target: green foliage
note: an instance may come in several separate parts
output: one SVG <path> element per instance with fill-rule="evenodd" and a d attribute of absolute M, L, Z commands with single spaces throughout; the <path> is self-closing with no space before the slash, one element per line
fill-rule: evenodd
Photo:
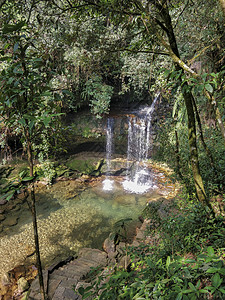
<path fill-rule="evenodd" d="M 44 177 L 44 178 L 47 182 L 47 184 L 52 184 L 53 179 L 55 178 L 57 174 L 55 166 L 55 163 L 51 161 L 46 160 L 40 164 L 39 164 L 34 167 L 34 171 L 38 179 L 39 178 Z"/>
<path fill-rule="evenodd" d="M 189 205 L 189 208 L 184 209 L 178 214 L 163 220 L 158 227 L 146 233 L 149 237 L 156 235 L 158 242 L 155 244 L 141 244 L 136 247 L 129 247 L 128 252 L 131 258 L 131 264 L 129 270 L 118 269 L 117 266 L 100 272 L 92 278 L 89 288 L 80 288 L 79 291 L 83 300 L 90 296 L 94 299 L 169 299 L 181 299 L 185 300 L 198 299 L 223 299 L 225 292 L 225 266 L 221 256 L 224 252 L 224 239 L 225 235 L 224 226 L 224 219 L 219 217 L 214 219 L 200 206 Z"/>
<path fill-rule="evenodd" d="M 49 84 L 49 81 L 54 72 L 49 73 L 46 69 L 46 61 L 44 55 L 37 47 L 34 40 L 30 37 L 30 32 L 26 27 L 24 21 L 13 25 L 5 25 L 2 30 L 2 40 L 4 49 L 1 53 L 1 58 L 7 60 L 1 68 L 0 77 L 0 91 L 1 101 L 0 99 L 1 122 L 11 130 L 15 135 L 19 136 L 25 148 L 27 148 L 30 142 L 35 149 L 35 144 L 39 145 L 39 149 L 36 145 L 36 151 L 44 150 L 49 152 L 52 147 L 48 149 L 45 148 L 51 144 L 46 142 L 50 132 L 52 136 L 56 137 L 56 129 L 54 133 L 54 125 L 56 118 L 60 115 L 59 111 L 54 102 L 54 95 Z M 40 149 L 42 144 L 44 148 Z M 18 34 L 14 34 L 16 30 Z"/>
<path fill-rule="evenodd" d="M 113 87 L 107 85 L 102 82 L 102 78 L 98 76 L 94 76 L 88 80 L 85 85 L 85 89 L 83 92 L 83 97 L 86 98 L 86 97 L 90 99 L 90 104 L 92 111 L 96 116 L 97 118 L 101 118 L 102 115 L 109 112 L 110 101 L 113 93 Z"/>
<path fill-rule="evenodd" d="M 197 205 L 192 205 L 187 208 L 184 207 L 181 211 L 176 214 L 166 219 L 165 222 L 162 222 L 159 231 L 161 235 L 162 239 L 161 247 L 159 247 L 159 251 L 162 251 L 161 255 L 172 255 L 173 253 L 180 252 L 184 253 L 189 252 L 195 253 L 196 251 L 200 251 L 203 247 L 212 245 L 216 248 L 222 248 L 225 246 L 224 241 L 225 234 L 224 225 L 224 219 L 221 217 L 213 218 L 209 213 L 206 208 L 199 204 Z M 163 253 L 165 250 L 170 252 Z"/>
<path fill-rule="evenodd" d="M 215 253 L 213 247 L 209 247 L 195 258 L 173 257 L 168 256 L 166 260 L 157 258 L 155 255 L 142 257 L 137 263 L 137 249 L 132 249 L 133 261 L 131 271 L 119 270 L 116 267 L 110 275 L 105 275 L 101 272 L 87 289 L 81 288 L 79 290 L 83 300 L 91 296 L 95 299 L 155 299 L 181 299 L 185 300 L 194 299 L 208 299 L 208 297 L 214 297 L 216 299 L 223 299 L 225 292 L 225 267 L 223 262 Z"/>
<path fill-rule="evenodd" d="M 28 168 L 23 168 L 23 170 L 21 170 L 17 176 L 9 177 L 11 178 L 7 180 L 0 189 L 0 199 L 2 199 L 8 201 L 11 199 L 13 199 L 16 194 L 19 193 L 20 193 L 21 189 L 25 187 L 27 185 L 34 180 L 34 177 L 29 176 L 29 172 Z"/>

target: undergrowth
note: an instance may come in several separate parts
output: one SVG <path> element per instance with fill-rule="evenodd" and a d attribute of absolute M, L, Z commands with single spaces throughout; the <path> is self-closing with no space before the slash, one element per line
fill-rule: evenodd
<path fill-rule="evenodd" d="M 161 221 L 155 213 L 156 218 L 150 213 L 152 219 L 149 226 L 147 234 L 149 242 L 141 244 L 137 247 L 131 247 L 127 250 L 130 257 L 130 265 L 128 269 L 122 269 L 115 266 L 107 270 L 101 271 L 96 277 L 96 273 L 88 288 L 80 287 L 79 292 L 83 299 L 99 299 L 103 300 L 124 299 L 161 299 L 181 300 L 208 299 L 225 299 L 225 267 L 224 263 L 225 253 L 225 238 L 224 217 L 212 217 L 204 207 L 200 205 L 187 204 L 187 207 L 169 216 Z"/>

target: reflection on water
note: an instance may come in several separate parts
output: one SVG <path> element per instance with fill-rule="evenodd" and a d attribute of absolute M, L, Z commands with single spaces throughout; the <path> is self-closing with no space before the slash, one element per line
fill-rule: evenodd
<path fill-rule="evenodd" d="M 125 218 L 129 218 L 136 219 L 145 205 L 152 193 L 143 195 L 133 194 L 125 194 L 120 183 L 115 180 L 113 191 L 104 191 L 102 188 L 102 182 L 94 183 L 92 187 L 88 187 L 82 191 L 80 186 L 77 186 L 77 181 L 65 181 L 59 182 L 48 188 L 47 187 L 37 188 L 36 196 L 37 200 L 37 208 L 40 245 L 41 254 L 44 266 L 51 264 L 54 260 L 67 257 L 69 255 L 73 255 L 82 247 L 101 247 L 104 240 L 112 230 L 114 223 L 119 220 Z M 33 233 L 30 213 L 26 203 L 16 212 L 18 220 L 17 225 L 5 227 L 0 239 L 0 276 L 6 271 L 12 268 L 17 264 L 23 262 L 30 253 L 33 248 Z"/>

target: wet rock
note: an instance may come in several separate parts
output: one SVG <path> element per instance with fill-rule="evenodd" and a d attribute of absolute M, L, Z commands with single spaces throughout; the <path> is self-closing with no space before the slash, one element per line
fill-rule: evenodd
<path fill-rule="evenodd" d="M 116 197 L 115 196 L 114 201 L 120 204 L 122 204 L 135 203 L 136 201 L 135 196 L 133 195 L 120 195 Z"/>
<path fill-rule="evenodd" d="M 18 222 L 19 217 L 17 216 L 9 216 L 2 222 L 4 226 L 13 226 L 17 224 Z"/>
<path fill-rule="evenodd" d="M 21 294 L 22 293 L 28 289 L 29 288 L 29 284 L 27 280 L 23 277 L 19 278 L 18 282 L 17 280 L 18 290 Z"/>
<path fill-rule="evenodd" d="M 93 193 L 94 193 L 96 197 L 104 199 L 110 199 L 112 197 L 111 193 L 108 193 L 101 188 L 97 187 L 94 187 L 93 189 Z"/>

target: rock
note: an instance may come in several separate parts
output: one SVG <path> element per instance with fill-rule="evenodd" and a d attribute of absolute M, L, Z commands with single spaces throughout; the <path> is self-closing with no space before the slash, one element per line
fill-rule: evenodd
<path fill-rule="evenodd" d="M 11 284 L 11 282 L 10 277 L 8 273 L 6 273 L 2 276 L 1 281 L 2 286 L 6 286 Z"/>
<path fill-rule="evenodd" d="M 23 277 L 21 277 L 17 282 L 18 287 L 18 291 L 22 293 L 27 290 L 28 290 L 29 286 L 29 284 L 27 280 Z"/>
<path fill-rule="evenodd" d="M 124 205 L 122 204 L 136 203 L 136 200 L 134 195 L 131 195 L 127 194 L 129 195 L 123 194 L 125 195 L 120 195 L 116 197 L 115 197 L 113 201 L 117 202 L 118 203 Z"/>
<path fill-rule="evenodd" d="M 122 268 L 126 270 L 130 264 L 131 263 L 130 256 L 125 255 L 125 256 L 122 257 L 118 263 L 117 267 L 118 266 L 120 268 Z"/>
<path fill-rule="evenodd" d="M 13 211 L 19 211 L 21 209 L 21 205 L 17 204 L 13 209 Z"/>
<path fill-rule="evenodd" d="M 117 255 L 116 246 L 117 236 L 115 234 L 111 233 L 108 238 L 104 241 L 103 246 L 104 251 L 109 255 L 107 256 L 111 259 L 113 258 Z"/>
<path fill-rule="evenodd" d="M 7 207 L 8 212 L 9 211 L 15 208 L 16 206 L 16 205 L 13 201 L 12 203 L 10 202 Z"/>
<path fill-rule="evenodd" d="M 24 276 L 26 272 L 26 269 L 24 265 L 17 265 L 17 266 L 13 268 L 13 269 L 9 271 L 10 276 L 16 280 L 16 282 L 19 278 Z"/>
<path fill-rule="evenodd" d="M 0 205 L 5 205 L 7 202 L 7 200 L 3 199 L 0 200 Z"/>
<path fill-rule="evenodd" d="M 141 223 L 145 222 L 144 221 L 144 220 L 143 216 L 139 216 L 138 218 Z"/>
<path fill-rule="evenodd" d="M 18 222 L 19 217 L 17 216 L 9 216 L 2 222 L 4 226 L 13 226 L 17 224 Z"/>
<path fill-rule="evenodd" d="M 91 261 L 95 262 L 99 265 L 101 266 L 105 266 L 107 263 L 107 254 L 104 252 L 100 250 L 96 249 L 87 248 L 83 248 L 81 249 L 80 249 L 78 257 L 81 257 Z"/>
<path fill-rule="evenodd" d="M 0 222 L 3 222 L 1 221 L 5 220 L 5 216 L 2 214 L 0 214 Z"/>

